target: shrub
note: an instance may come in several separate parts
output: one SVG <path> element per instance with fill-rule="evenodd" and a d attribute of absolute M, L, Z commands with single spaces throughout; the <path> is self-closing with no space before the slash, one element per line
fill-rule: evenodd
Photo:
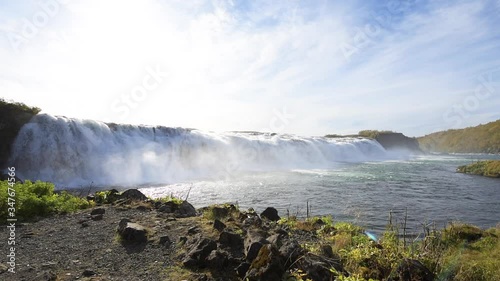
<path fill-rule="evenodd" d="M 31 220 L 37 217 L 41 217 L 56 214 L 70 213 L 85 208 L 91 207 L 91 204 L 85 199 L 74 196 L 64 191 L 60 193 L 54 193 L 54 184 L 47 182 L 43 182 L 39 181 L 33 182 L 27 180 L 24 184 L 16 183 L 13 187 L 15 191 L 14 201 L 8 201 L 8 192 L 12 192 L 12 187 L 9 191 L 9 185 L 8 181 L 0 181 L 0 221 L 5 222 L 8 216 L 8 208 L 15 207 L 15 218 L 22 220 Z"/>

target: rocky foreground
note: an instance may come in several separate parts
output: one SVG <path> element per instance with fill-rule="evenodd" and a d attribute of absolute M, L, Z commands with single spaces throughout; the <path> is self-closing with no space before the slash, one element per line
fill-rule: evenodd
<path fill-rule="evenodd" d="M 346 224 L 343 230 L 334 227 L 326 218 L 290 223 L 293 219 L 281 219 L 276 209 L 270 207 L 259 215 L 252 210 L 242 211 L 232 204 L 216 205 L 196 210 L 188 201 L 174 200 L 151 200 L 136 190 L 129 190 L 121 194 L 109 191 L 104 198 L 89 198 L 97 202 L 96 207 L 71 214 L 54 216 L 18 226 L 16 230 L 17 240 L 16 273 L 6 272 L 7 265 L 0 265 L 0 280 L 171 280 L 264 280 L 268 281 L 297 280 L 329 281 L 334 280 L 364 280 L 362 274 L 370 280 L 415 281 L 435 281 L 436 275 L 419 261 L 402 255 L 398 262 L 385 264 L 360 255 L 361 273 L 350 277 L 349 269 L 353 268 L 352 262 L 341 257 L 335 249 L 362 239 L 374 253 L 383 252 L 387 246 L 371 240 L 358 228 Z M 485 233 L 479 232 L 473 239 L 480 239 Z M 3 227 L 2 234 L 6 237 L 7 231 Z"/>

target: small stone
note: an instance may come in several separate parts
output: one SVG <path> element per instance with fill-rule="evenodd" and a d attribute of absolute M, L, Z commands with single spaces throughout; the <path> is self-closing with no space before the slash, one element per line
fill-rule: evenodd
<path fill-rule="evenodd" d="M 92 270 L 87 270 L 89 269 L 85 270 L 84 270 L 82 274 L 82 276 L 86 277 L 90 277 L 96 275 L 96 272 Z"/>
<path fill-rule="evenodd" d="M 278 212 L 275 208 L 271 207 L 268 207 L 261 213 L 261 217 L 264 218 L 266 218 L 272 221 L 276 221 L 280 220 L 280 215 L 279 217 Z"/>
<path fill-rule="evenodd" d="M 98 214 L 96 215 L 92 215 L 91 218 L 93 221 L 98 221 L 103 219 L 103 214 Z"/>
<path fill-rule="evenodd" d="M 163 236 L 161 237 L 160 238 L 159 243 L 160 245 L 169 246 L 171 243 L 171 241 L 169 237 L 167 236 Z"/>
<path fill-rule="evenodd" d="M 96 208 L 92 210 L 90 214 L 93 215 L 101 215 L 105 214 L 105 209 L 103 208 Z"/>
<path fill-rule="evenodd" d="M 89 226 L 88 222 L 84 222 L 80 224 L 82 225 L 81 226 L 82 228 L 87 227 Z"/>
<path fill-rule="evenodd" d="M 226 231 L 222 231 L 219 237 L 219 243 L 223 246 L 230 247 L 228 248 L 235 249 L 243 249 L 244 242 L 242 237 L 238 234 Z"/>
<path fill-rule="evenodd" d="M 257 256 L 259 252 L 263 245 L 262 243 L 257 241 L 258 242 L 255 242 L 251 243 L 247 250 L 246 259 L 247 261 L 252 262 Z"/>
<path fill-rule="evenodd" d="M 221 220 L 215 219 L 213 225 L 214 229 L 219 230 L 217 231 L 222 232 L 226 227 L 226 225 L 220 221 Z"/>
<path fill-rule="evenodd" d="M 139 243 L 147 242 L 147 232 L 145 228 L 139 224 L 130 222 L 128 219 L 122 219 L 119 224 L 118 231 L 118 232 L 123 239 L 130 242 L 141 242 Z"/>

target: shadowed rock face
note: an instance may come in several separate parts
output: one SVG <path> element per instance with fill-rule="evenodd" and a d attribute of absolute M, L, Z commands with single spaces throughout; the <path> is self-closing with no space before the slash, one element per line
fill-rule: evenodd
<path fill-rule="evenodd" d="M 402 149 L 409 150 L 414 152 L 423 153 L 419 146 L 417 139 L 408 137 L 400 133 L 382 133 L 375 137 L 376 142 L 377 141 L 387 150 L 393 150 Z"/>
<path fill-rule="evenodd" d="M 31 108 L 18 104 L 8 103 L 0 99 L 0 168 L 1 170 L 5 169 L 8 165 L 7 161 L 10 155 L 12 145 L 18 133 L 23 125 L 29 122 L 32 117 L 40 110 L 36 108 Z"/>

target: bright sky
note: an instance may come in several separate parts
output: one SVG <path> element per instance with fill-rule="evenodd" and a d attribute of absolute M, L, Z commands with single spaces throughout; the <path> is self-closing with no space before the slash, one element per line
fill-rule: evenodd
<path fill-rule="evenodd" d="M 109 122 L 187 127 L 213 131 L 244 130 L 270 131 L 303 135 L 346 134 L 365 129 L 382 129 L 400 131 L 412 137 L 444 129 L 470 126 L 500 119 L 500 0 L 446 1 L 405 0 L 401 1 L 234 1 L 94 0 L 36 0 L 14 1 L 0 0 L 0 96 L 40 107 L 47 113 Z"/>

